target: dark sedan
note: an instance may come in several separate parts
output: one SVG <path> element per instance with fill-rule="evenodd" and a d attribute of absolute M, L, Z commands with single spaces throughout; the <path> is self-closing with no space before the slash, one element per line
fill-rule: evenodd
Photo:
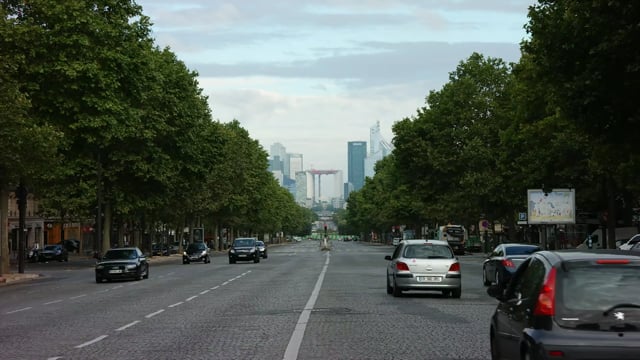
<path fill-rule="evenodd" d="M 255 238 L 238 238 L 234 240 L 234 241 L 228 252 L 229 259 L 229 263 L 232 264 L 236 263 L 236 261 L 252 261 L 255 263 L 259 263 L 261 254 L 258 245 L 258 240 Z"/>
<path fill-rule="evenodd" d="M 59 244 L 53 245 L 45 245 L 43 249 L 39 251 L 38 255 L 38 259 L 40 262 L 53 261 L 53 260 L 58 261 L 68 261 L 68 253 L 67 249 L 65 249 L 63 245 Z"/>
<path fill-rule="evenodd" d="M 540 251 L 533 254 L 522 263 L 508 284 L 490 286 L 486 292 L 499 301 L 491 320 L 489 337 L 492 359 L 640 359 L 640 255 L 629 251 L 609 250 L 564 250 L 560 251 Z"/>
<path fill-rule="evenodd" d="M 103 280 L 130 279 L 140 280 L 149 278 L 149 265 L 145 256 L 139 248 L 135 247 L 128 247 L 126 248 L 116 248 L 108 250 L 95 266 L 95 278 L 97 283 L 101 283 Z"/>
<path fill-rule="evenodd" d="M 516 243 L 505 243 L 497 246 L 483 263 L 483 275 L 482 277 L 484 285 L 487 286 L 492 283 L 499 284 L 508 281 L 521 263 L 529 256 L 533 253 L 542 249 L 537 245 Z"/>

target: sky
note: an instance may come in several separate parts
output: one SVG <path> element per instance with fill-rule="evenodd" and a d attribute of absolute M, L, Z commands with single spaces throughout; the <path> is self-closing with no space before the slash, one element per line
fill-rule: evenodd
<path fill-rule="evenodd" d="M 457 66 L 474 52 L 516 63 L 520 57 L 519 43 L 528 36 L 523 27 L 528 22 L 527 13 L 534 0 L 184 0 L 137 0 L 144 14 L 150 17 L 156 44 L 162 48 L 169 47 L 188 68 L 197 72 L 200 86 L 208 97 L 214 119 L 225 123 L 236 119 L 267 152 L 272 144 L 278 142 L 286 147 L 287 153 L 303 153 L 304 169 L 343 170 L 345 182 L 347 178 L 347 141 L 369 141 L 370 128 L 379 122 L 383 138 L 389 142 L 393 140 L 392 126 L 396 122 L 416 115 L 430 91 L 441 89 Z"/>

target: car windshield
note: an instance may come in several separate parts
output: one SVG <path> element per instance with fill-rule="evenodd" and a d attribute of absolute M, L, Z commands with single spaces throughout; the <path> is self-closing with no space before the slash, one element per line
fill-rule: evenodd
<path fill-rule="evenodd" d="M 403 257 L 407 258 L 424 259 L 433 259 L 438 258 L 449 259 L 454 257 L 454 256 L 449 247 L 443 245 L 421 244 L 407 246 L 404 251 Z"/>
<path fill-rule="evenodd" d="M 640 264 L 632 265 L 573 265 L 567 266 L 567 270 L 561 278 L 557 289 L 558 293 L 557 304 L 557 319 L 563 326 L 578 327 L 582 324 L 602 323 L 605 319 L 604 312 L 614 306 L 622 304 L 635 304 L 640 306 L 640 279 L 638 275 L 640 270 Z M 626 312 L 631 310 L 636 313 L 640 313 L 638 309 L 625 308 Z M 636 326 L 640 326 L 640 320 L 633 320 Z"/>
<path fill-rule="evenodd" d="M 205 250 L 206 248 L 204 244 L 202 243 L 193 243 L 188 245 L 187 251 L 192 251 Z"/>
<path fill-rule="evenodd" d="M 58 246 L 56 245 L 48 245 L 44 247 L 44 250 L 57 250 L 58 248 Z"/>
<path fill-rule="evenodd" d="M 234 242 L 234 246 L 237 247 L 250 247 L 255 245 L 255 240 L 253 239 L 236 239 Z"/>
<path fill-rule="evenodd" d="M 536 246 L 509 246 L 505 247 L 505 255 L 509 256 L 510 255 L 529 255 L 535 252 L 540 250 L 540 248 Z"/>
<path fill-rule="evenodd" d="M 256 242 L 257 246 L 263 246 L 265 245 L 263 241 L 258 241 Z"/>
<path fill-rule="evenodd" d="M 135 259 L 137 258 L 137 254 L 135 250 L 108 250 L 102 259 L 107 260 L 116 260 L 131 259 Z"/>

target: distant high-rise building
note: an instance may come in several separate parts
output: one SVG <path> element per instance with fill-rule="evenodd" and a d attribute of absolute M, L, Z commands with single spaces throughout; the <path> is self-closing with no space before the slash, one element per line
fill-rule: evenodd
<path fill-rule="evenodd" d="M 352 141 L 348 143 L 348 182 L 353 185 L 353 190 L 357 191 L 364 186 L 365 172 L 365 159 L 367 155 L 367 141 Z"/>
<path fill-rule="evenodd" d="M 292 179 L 296 179 L 296 174 L 301 171 L 303 171 L 303 156 L 302 154 L 294 153 L 288 153 L 287 155 L 288 157 L 289 171 L 290 172 L 286 174 Z"/>
<path fill-rule="evenodd" d="M 378 120 L 375 125 L 370 128 L 370 150 L 365 160 L 365 177 L 373 178 L 375 174 L 375 164 L 386 156 L 390 154 L 394 147 L 384 139 L 382 137 L 380 130 L 380 124 Z"/>

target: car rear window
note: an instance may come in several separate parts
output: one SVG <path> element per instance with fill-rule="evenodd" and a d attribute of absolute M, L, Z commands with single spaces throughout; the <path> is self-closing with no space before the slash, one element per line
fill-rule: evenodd
<path fill-rule="evenodd" d="M 536 246 L 507 246 L 509 247 L 505 247 L 505 254 L 508 255 L 529 255 L 535 252 L 540 250 L 540 248 Z"/>
<path fill-rule="evenodd" d="M 234 246 L 239 247 L 245 247 L 254 246 L 255 242 L 255 240 L 251 239 L 236 239 L 234 242 Z"/>
<path fill-rule="evenodd" d="M 451 250 L 448 246 L 441 245 L 423 244 L 417 244 L 415 245 L 409 245 L 404 249 L 403 257 L 407 258 L 426 259 L 433 259 L 440 258 L 449 259 L 454 257 L 454 256 Z"/>
<path fill-rule="evenodd" d="M 566 270 L 560 278 L 557 286 L 556 311 L 556 319 L 561 325 L 566 327 L 608 330 L 611 326 L 612 317 L 607 317 L 604 312 L 617 305 L 626 304 L 635 304 L 640 306 L 640 262 L 633 262 L 626 264 L 599 264 L 593 263 L 586 263 L 571 264 L 564 266 Z M 619 309 L 626 312 L 640 315 L 640 309 L 626 306 Z M 634 324 L 640 331 L 640 316 L 634 316 Z"/>

